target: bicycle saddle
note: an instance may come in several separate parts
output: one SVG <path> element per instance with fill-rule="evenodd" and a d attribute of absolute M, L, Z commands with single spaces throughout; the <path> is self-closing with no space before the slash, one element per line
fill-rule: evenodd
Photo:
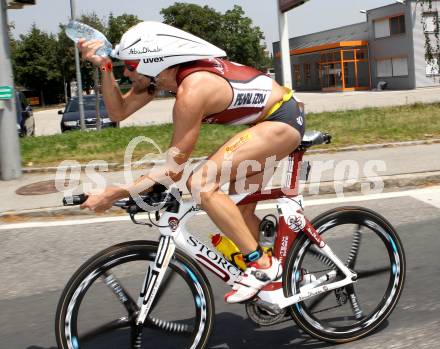
<path fill-rule="evenodd" d="M 330 134 L 321 132 L 319 131 L 313 130 L 311 131 L 306 131 L 304 135 L 301 143 L 299 147 L 300 148 L 308 148 L 314 145 L 327 144 L 331 143 L 331 138 L 332 138 Z"/>

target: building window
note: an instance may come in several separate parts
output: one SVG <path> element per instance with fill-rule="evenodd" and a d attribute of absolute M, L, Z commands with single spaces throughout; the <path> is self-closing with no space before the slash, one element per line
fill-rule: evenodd
<path fill-rule="evenodd" d="M 399 15 L 401 16 L 398 16 L 390 18 L 390 29 L 391 35 L 395 35 L 405 33 L 405 16 L 403 15 Z"/>
<path fill-rule="evenodd" d="M 439 20 L 438 13 L 426 13 L 423 15 L 425 24 L 424 31 L 426 33 L 438 33 L 439 31 Z"/>
<path fill-rule="evenodd" d="M 354 50 L 349 50 L 347 51 L 343 51 L 343 58 L 345 61 L 350 60 L 354 60 Z"/>
<path fill-rule="evenodd" d="M 408 76 L 408 64 L 406 56 L 405 58 L 393 58 L 392 61 L 393 72 L 393 76 Z"/>
<path fill-rule="evenodd" d="M 295 86 L 297 86 L 301 85 L 301 66 L 299 64 L 295 64 L 297 65 L 294 65 L 294 82 Z"/>
<path fill-rule="evenodd" d="M 374 30 L 376 39 L 388 37 L 392 35 L 396 35 L 401 34 L 406 32 L 405 21 L 405 15 L 400 15 L 388 18 L 377 20 L 374 21 Z"/>
<path fill-rule="evenodd" d="M 311 65 L 309 63 L 305 63 L 307 64 L 304 64 L 304 71 L 305 79 L 306 83 L 309 83 L 311 79 Z"/>
<path fill-rule="evenodd" d="M 356 50 L 356 59 L 359 60 L 368 59 L 368 51 L 365 49 L 361 49 L 363 50 Z"/>
<path fill-rule="evenodd" d="M 408 64 L 406 56 L 405 58 L 395 58 L 380 60 L 377 61 L 377 77 L 389 77 L 408 76 Z"/>
<path fill-rule="evenodd" d="M 374 21 L 374 26 L 375 36 L 376 40 L 378 38 L 389 37 L 390 35 L 390 31 L 389 20 L 387 17 L 386 19 L 378 20 Z"/>
<path fill-rule="evenodd" d="M 438 58 L 434 58 L 431 62 L 426 62 L 426 75 L 429 76 L 436 76 L 440 75 L 439 63 L 440 61 Z"/>
<path fill-rule="evenodd" d="M 392 77 L 392 61 L 391 59 L 387 59 L 385 60 L 378 60 L 377 63 L 377 77 Z"/>

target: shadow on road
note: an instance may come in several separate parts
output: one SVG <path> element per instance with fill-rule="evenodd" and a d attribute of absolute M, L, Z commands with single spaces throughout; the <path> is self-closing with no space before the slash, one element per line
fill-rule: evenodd
<path fill-rule="evenodd" d="M 331 345 L 314 339 L 299 330 L 295 323 L 289 317 L 283 323 L 269 327 L 260 327 L 252 322 L 248 319 L 232 313 L 225 313 L 217 314 L 215 324 L 214 332 L 211 338 L 209 348 L 214 349 L 226 348 L 230 349 L 247 348 L 265 348 L 269 347 L 276 348 L 324 348 Z"/>
<path fill-rule="evenodd" d="M 269 347 L 274 348 L 311 349 L 326 348 L 331 347 L 334 345 L 317 340 L 302 332 L 290 318 L 286 318 L 286 321 L 276 325 L 268 327 L 260 327 L 252 322 L 248 319 L 236 314 L 227 312 L 224 312 L 216 315 L 215 326 L 208 347 L 210 349 L 239 349 L 246 348 L 261 349 Z M 109 349 L 113 348 L 122 349 L 129 349 L 129 333 L 121 337 L 122 332 L 118 332 L 101 339 L 100 344 L 94 343 L 90 343 L 89 347 L 96 349 Z M 166 336 L 166 338 L 154 338 L 160 342 L 160 348 L 176 348 L 175 343 L 176 337 L 170 336 Z M 383 330 L 389 325 L 387 319 L 370 335 Z M 30 346 L 25 349 L 58 349 L 55 347 L 50 347 Z M 155 341 L 150 338 L 148 340 L 148 348 Z M 156 337 L 161 337 L 158 331 Z M 159 347 L 157 342 L 153 347 Z"/>

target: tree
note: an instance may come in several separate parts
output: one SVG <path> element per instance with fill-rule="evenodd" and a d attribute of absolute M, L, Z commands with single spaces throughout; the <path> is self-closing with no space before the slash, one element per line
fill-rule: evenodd
<path fill-rule="evenodd" d="M 106 36 L 113 45 L 119 43 L 122 36 L 128 29 L 142 21 L 135 15 L 125 14 L 125 13 L 119 16 L 115 17 L 110 13 L 108 21 L 107 34 Z"/>
<path fill-rule="evenodd" d="M 421 17 L 421 21 L 425 35 L 425 58 L 427 63 L 440 72 L 440 31 L 439 16 L 437 12 L 433 7 L 432 0 L 417 0 L 418 5 L 421 7 L 423 15 Z M 427 18 L 434 18 L 436 27 L 433 33 L 427 32 Z M 431 14 L 432 17 L 426 16 L 424 14 Z"/>
<path fill-rule="evenodd" d="M 41 101 L 44 105 L 47 102 L 56 102 L 56 95 L 62 93 L 61 75 L 57 65 L 57 42 L 54 36 L 41 31 L 33 24 L 28 34 L 20 36 L 20 40 L 16 42 L 16 46 L 14 56 L 14 68 L 15 82 L 38 91 L 40 91 Z M 46 93 L 49 98 L 45 99 Z"/>
<path fill-rule="evenodd" d="M 161 10 L 161 14 L 163 15 L 165 23 L 189 32 L 210 42 L 215 45 L 219 45 L 223 43 L 223 40 L 219 34 L 219 29 L 221 24 L 222 14 L 207 6 L 202 7 L 194 4 L 176 3 L 175 4 L 167 8 Z"/>
<path fill-rule="evenodd" d="M 65 32 L 65 25 L 61 24 L 59 26 L 59 31 L 57 35 L 57 62 L 58 68 L 63 79 L 63 84 L 67 84 L 67 92 L 69 95 L 70 89 L 70 85 L 71 81 L 75 79 L 75 53 L 74 44 L 70 38 L 68 38 Z"/>
<path fill-rule="evenodd" d="M 260 69 L 267 69 L 270 65 L 270 59 L 267 55 L 261 43 L 264 39 L 264 35 L 259 27 L 252 27 L 252 21 L 249 17 L 244 17 L 244 10 L 239 6 L 235 5 L 232 10 L 228 10 L 223 17 L 222 22 L 222 32 L 224 43 L 223 47 L 231 58 L 233 60 L 243 64 L 256 67 Z"/>
<path fill-rule="evenodd" d="M 176 3 L 175 4 L 160 11 L 164 18 L 164 23 L 169 24 L 198 36 L 225 50 L 231 60 L 247 65 L 253 66 L 259 69 L 264 69 L 270 66 L 270 60 L 261 44 L 265 37 L 259 27 L 253 27 L 251 19 L 244 16 L 244 10 L 239 6 L 235 5 L 232 9 L 227 11 L 224 15 L 207 6 L 202 7 L 194 4 Z"/>

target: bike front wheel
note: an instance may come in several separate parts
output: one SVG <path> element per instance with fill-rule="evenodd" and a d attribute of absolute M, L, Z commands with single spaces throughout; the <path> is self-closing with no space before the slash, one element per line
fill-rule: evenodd
<path fill-rule="evenodd" d="M 205 348 L 212 330 L 215 311 L 211 287 L 205 275 L 198 265 L 182 252 L 176 250 L 167 270 L 148 316 L 144 323 L 141 339 L 136 331 L 136 320 L 139 309 L 137 299 L 133 299 L 132 295 L 139 296 L 149 264 L 153 264 L 157 253 L 158 243 L 150 241 L 134 241 L 113 246 L 96 255 L 82 265 L 69 281 L 61 296 L 56 314 L 56 340 L 60 349 L 115 348 Z"/>
<path fill-rule="evenodd" d="M 317 231 L 340 259 L 359 276 L 357 281 L 342 288 L 326 292 L 290 307 L 291 316 L 301 328 L 315 338 L 334 343 L 342 343 L 359 339 L 377 328 L 390 314 L 396 305 L 403 288 L 406 268 L 404 251 L 397 233 L 387 220 L 373 211 L 357 207 L 342 207 L 327 212 L 315 218 L 312 223 Z M 306 235 L 302 235 L 288 256 L 284 278 L 285 291 L 288 297 L 300 292 L 300 288 L 330 272 L 336 272 L 336 278 L 328 282 L 336 281 L 345 278 L 330 259 L 321 253 L 319 248 L 310 241 Z"/>

